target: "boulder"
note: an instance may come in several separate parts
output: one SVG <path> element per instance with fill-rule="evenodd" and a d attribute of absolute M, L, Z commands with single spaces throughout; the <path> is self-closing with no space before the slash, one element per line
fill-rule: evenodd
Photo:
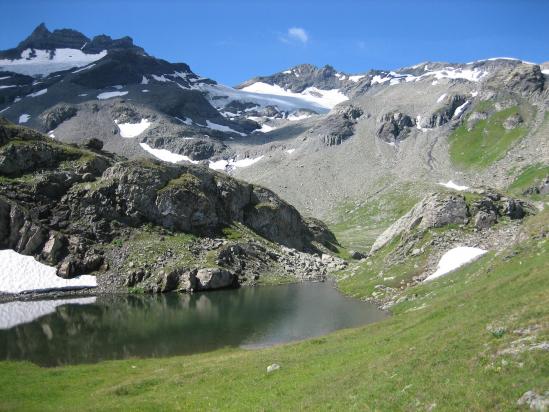
<path fill-rule="evenodd" d="M 477 229 L 485 229 L 492 226 L 497 223 L 497 217 L 495 213 L 491 212 L 480 211 L 475 215 L 474 220 L 474 224 Z"/>
<path fill-rule="evenodd" d="M 430 194 L 412 208 L 412 210 L 398 220 L 380 235 L 376 240 L 371 249 L 371 253 L 380 249 L 396 237 L 402 234 L 410 232 L 415 229 L 421 230 L 453 224 L 467 224 L 469 217 L 469 211 L 465 199 L 462 195 L 446 194 Z"/>
<path fill-rule="evenodd" d="M 520 125 L 523 121 L 522 117 L 517 113 L 514 114 L 510 116 L 504 121 L 503 126 L 506 130 L 510 130 L 514 129 Z"/>
<path fill-rule="evenodd" d="M 225 269 L 213 268 L 205 268 L 197 271 L 195 277 L 196 281 L 194 289 L 197 290 L 208 290 L 228 288 L 237 286 L 237 277 L 231 272 Z"/>
<path fill-rule="evenodd" d="M 390 143 L 405 139 L 410 128 L 415 126 L 415 121 L 409 115 L 398 112 L 389 112 L 382 116 L 379 121 L 381 124 L 377 131 L 377 136 L 384 141 Z"/>

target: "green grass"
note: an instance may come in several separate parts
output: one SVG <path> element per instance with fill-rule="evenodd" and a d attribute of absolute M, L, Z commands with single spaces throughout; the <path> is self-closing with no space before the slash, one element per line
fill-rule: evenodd
<path fill-rule="evenodd" d="M 474 126 L 471 131 L 468 131 L 466 122 L 454 131 L 449 139 L 450 147 L 449 151 L 452 162 L 457 166 L 465 168 L 476 168 L 481 169 L 487 167 L 497 160 L 502 158 L 513 143 L 523 138 L 527 131 L 526 125 L 520 125 L 514 129 L 508 131 L 502 126 L 507 118 L 515 114 L 520 114 L 524 119 L 528 119 L 529 113 L 527 109 L 523 109 L 515 106 L 493 114 L 486 119 L 478 121 Z"/>
<path fill-rule="evenodd" d="M 461 270 L 438 280 L 409 290 L 409 300 L 396 306 L 392 318 L 365 327 L 340 331 L 320 338 L 259 350 L 226 349 L 198 355 L 156 359 L 112 361 L 95 364 L 42 369 L 30 363 L 0 362 L 0 409 L 29 411 L 144 410 L 232 410 L 236 411 L 323 410 L 460 410 L 515 410 L 517 401 L 528 389 L 543 393 L 549 386 L 549 355 L 545 351 L 527 350 L 515 355 L 497 355 L 499 351 L 522 337 L 513 331 L 533 325 L 540 327 L 532 342 L 547 341 L 549 320 L 549 240 L 538 235 L 547 228 L 547 214 L 532 218 L 525 226 L 539 236 L 498 256 L 490 254 Z M 265 368 L 272 363 L 281 364 L 281 370 L 268 374 Z"/>
<path fill-rule="evenodd" d="M 535 164 L 536 165 L 531 165 L 522 170 L 521 172 L 509 187 L 508 190 L 511 193 L 515 195 L 522 195 L 525 190 L 533 186 L 549 175 L 549 165 Z"/>
<path fill-rule="evenodd" d="M 347 251 L 352 249 L 364 252 L 368 252 L 378 235 L 395 221 L 406 213 L 420 200 L 422 191 L 418 190 L 411 185 L 402 185 L 375 196 L 359 204 L 355 202 L 346 202 L 340 205 L 336 210 L 328 225 L 342 246 L 339 255 L 344 258 L 348 258 Z"/>

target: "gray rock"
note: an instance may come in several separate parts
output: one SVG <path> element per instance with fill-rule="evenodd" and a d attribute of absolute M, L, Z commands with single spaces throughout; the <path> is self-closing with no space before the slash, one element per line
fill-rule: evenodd
<path fill-rule="evenodd" d="M 390 112 L 383 115 L 380 120 L 381 125 L 377 131 L 377 136 L 386 142 L 390 143 L 405 139 L 406 138 L 410 128 L 415 126 L 415 121 L 409 115 L 398 112 Z"/>
<path fill-rule="evenodd" d="M 371 249 L 371 254 L 384 246 L 397 236 L 404 233 L 408 233 L 415 229 L 423 230 L 436 227 L 440 227 L 451 224 L 464 224 L 468 222 L 469 214 L 465 199 L 462 195 L 446 194 L 430 194 L 412 208 L 412 210 L 398 220 L 379 236 L 374 243 Z"/>
<path fill-rule="evenodd" d="M 543 395 L 531 390 L 524 393 L 521 398 L 517 402 L 517 406 L 526 406 L 535 411 L 539 411 L 543 412 L 549 410 L 549 391 L 546 391 Z"/>
<path fill-rule="evenodd" d="M 520 125 L 523 121 L 522 117 L 518 114 L 514 114 L 510 116 L 504 121 L 503 126 L 506 130 L 510 130 L 514 129 Z"/>
<path fill-rule="evenodd" d="M 237 285 L 237 280 L 234 274 L 228 270 L 216 268 L 211 268 L 207 269 L 200 269 L 196 274 L 196 281 L 195 290 L 210 290 L 234 287 Z"/>
<path fill-rule="evenodd" d="M 485 229 L 490 227 L 497 223 L 497 217 L 495 213 L 491 212 L 480 211 L 475 215 L 474 220 L 474 224 L 476 228 L 481 229 Z"/>

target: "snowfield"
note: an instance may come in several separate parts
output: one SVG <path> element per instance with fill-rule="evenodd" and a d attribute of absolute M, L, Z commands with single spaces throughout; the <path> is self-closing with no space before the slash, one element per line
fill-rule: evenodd
<path fill-rule="evenodd" d="M 102 100 L 108 99 L 110 98 L 124 96 L 128 94 L 128 91 L 115 91 L 111 92 L 104 92 L 97 95 L 97 99 Z"/>
<path fill-rule="evenodd" d="M 115 122 L 119 128 L 121 137 L 126 138 L 133 138 L 138 136 L 144 132 L 151 124 L 148 119 L 141 119 L 140 123 L 120 123 Z"/>
<path fill-rule="evenodd" d="M 247 134 L 236 131 L 233 129 L 227 126 L 217 124 L 212 122 L 208 120 L 206 120 L 207 125 L 205 126 L 208 128 L 214 130 L 222 131 L 223 132 L 234 133 L 244 137 L 245 136 L 247 136 Z"/>
<path fill-rule="evenodd" d="M 31 256 L 22 255 L 12 250 L 0 250 L 0 262 L 2 262 L 2 269 L 0 272 L 0 292 L 9 293 L 17 293 L 35 291 L 66 290 L 97 287 L 95 276 L 87 275 L 83 275 L 70 279 L 64 279 L 56 275 L 56 268 L 45 265 L 37 261 Z"/>
<path fill-rule="evenodd" d="M 27 95 L 27 97 L 33 97 L 31 98 L 37 97 L 43 95 L 47 93 L 48 89 L 47 88 Z"/>
<path fill-rule="evenodd" d="M 441 182 L 439 183 L 438 184 L 447 188 L 452 189 L 458 191 L 465 191 L 469 189 L 469 188 L 470 187 L 466 186 L 459 185 L 450 180 L 446 183 Z"/>
<path fill-rule="evenodd" d="M 32 49 L 27 49 L 22 52 L 21 58 L 13 60 L 5 59 L 0 59 L 0 70 L 9 71 L 32 76 L 45 76 L 57 71 L 86 66 L 106 56 L 108 51 L 104 50 L 96 54 L 87 54 L 78 49 L 60 48 L 54 50 L 54 55 L 50 59 L 50 51 L 46 50 L 34 50 L 36 55 L 32 57 Z"/>
<path fill-rule="evenodd" d="M 23 114 L 19 116 L 18 123 L 21 124 L 27 123 L 31 116 L 29 115 L 31 114 Z"/>
<path fill-rule="evenodd" d="M 437 270 L 432 274 L 427 277 L 424 281 L 425 282 L 433 280 L 449 273 L 468 263 L 469 263 L 486 253 L 488 251 L 474 247 L 456 247 L 446 252 L 441 258 L 438 264 Z"/>
<path fill-rule="evenodd" d="M 261 160 L 264 156 L 263 155 L 255 158 L 246 158 L 239 160 L 232 159 L 226 160 L 224 159 L 216 161 L 210 161 L 209 166 L 210 169 L 224 171 L 229 171 L 235 168 L 239 168 L 248 167 L 252 165 Z"/>
<path fill-rule="evenodd" d="M 191 159 L 187 156 L 171 152 L 165 149 L 156 149 L 151 147 L 145 143 L 140 143 L 140 145 L 143 149 L 157 158 L 163 161 L 173 163 L 177 163 L 182 161 L 186 161 L 195 164 L 199 162 Z"/>
<path fill-rule="evenodd" d="M 74 304 L 86 305 L 95 303 L 97 297 L 88 297 L 84 298 L 65 299 L 55 300 L 31 301 L 17 301 L 0 304 L 0 329 L 9 329 L 16 326 L 34 321 L 34 320 L 55 312 L 56 308 L 63 305 Z"/>

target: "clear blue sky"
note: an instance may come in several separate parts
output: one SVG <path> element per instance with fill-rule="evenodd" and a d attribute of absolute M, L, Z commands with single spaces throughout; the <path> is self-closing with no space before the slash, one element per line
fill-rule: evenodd
<path fill-rule="evenodd" d="M 130 36 L 150 54 L 174 62 L 187 62 L 195 72 L 231 86 L 256 75 L 270 74 L 300 63 L 330 64 L 340 70 L 353 73 L 365 71 L 371 68 L 397 68 L 428 60 L 462 62 L 489 57 L 508 56 L 536 62 L 549 61 L 549 0 L 455 0 L 333 1 L 261 0 L 191 1 L 43 0 L 0 0 L 3 19 L 0 29 L 0 49 L 13 47 L 43 21 L 50 30 L 58 28 L 74 28 L 89 36 L 105 33 L 113 37 Z"/>

